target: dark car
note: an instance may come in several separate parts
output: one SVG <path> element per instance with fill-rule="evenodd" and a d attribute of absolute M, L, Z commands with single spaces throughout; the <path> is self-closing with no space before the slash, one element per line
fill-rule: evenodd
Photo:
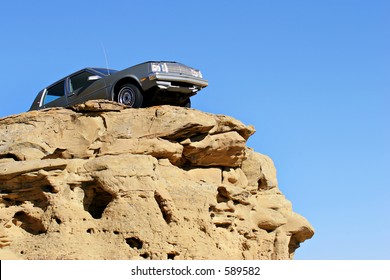
<path fill-rule="evenodd" d="M 177 62 L 155 61 L 149 61 L 118 71 L 110 69 L 98 68 L 86 68 L 72 74 L 60 80 L 39 92 L 32 105 L 30 110 L 34 110 L 52 107 L 66 107 L 85 102 L 86 100 L 101 99 L 106 99 L 118 102 L 134 108 L 165 104 L 190 107 L 190 97 L 194 95 L 200 90 L 208 85 L 207 80 L 204 80 L 200 71 Z"/>

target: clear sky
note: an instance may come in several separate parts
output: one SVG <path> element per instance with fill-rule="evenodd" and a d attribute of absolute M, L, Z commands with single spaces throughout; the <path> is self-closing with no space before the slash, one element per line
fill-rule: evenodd
<path fill-rule="evenodd" d="M 256 127 L 257 131 L 247 143 L 257 151 L 271 156 L 278 170 L 279 188 L 293 204 L 293 209 L 308 219 L 317 230 L 313 239 L 306 241 L 296 253 L 296 259 L 390 259 L 390 182 L 390 133 L 389 129 L 390 113 L 390 0 L 288 0 L 218 1 L 208 0 L 186 1 L 115 1 L 75 1 L 15 1 L 3 2 L 0 12 L 0 72 L 1 90 L 0 117 L 27 111 L 39 90 L 68 74 L 88 66 L 105 66 L 104 45 L 110 68 L 122 69 L 147 60 L 175 60 L 200 69 L 210 85 L 192 99 L 193 108 L 208 112 L 229 115 Z"/>

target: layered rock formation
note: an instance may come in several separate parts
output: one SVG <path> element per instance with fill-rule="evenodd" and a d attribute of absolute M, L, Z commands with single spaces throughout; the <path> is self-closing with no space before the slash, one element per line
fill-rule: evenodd
<path fill-rule="evenodd" d="M 193 109 L 165 106 L 137 109 L 127 109 L 118 104 L 105 101 L 94 101 L 67 109 L 52 109 L 29 112 L 0 119 L 0 258 L 23 259 L 291 259 L 300 243 L 313 236 L 314 231 L 306 219 L 292 211 L 292 206 L 278 188 L 275 169 L 271 159 L 246 147 L 246 141 L 255 130 L 230 117 L 205 113 Z"/>

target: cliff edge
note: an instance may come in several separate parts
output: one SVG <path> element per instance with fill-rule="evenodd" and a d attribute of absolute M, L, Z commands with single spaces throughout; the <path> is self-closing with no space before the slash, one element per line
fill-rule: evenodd
<path fill-rule="evenodd" d="M 110 101 L 90 101 L 69 109 L 59 108 L 28 112 L 0 119 L 0 259 L 216 259 L 291 259 L 300 243 L 313 236 L 314 230 L 307 220 L 293 211 L 292 206 L 278 188 L 275 168 L 271 159 L 248 148 L 245 142 L 255 130 L 228 116 L 210 114 L 187 108 L 164 106 L 136 109 L 129 109 Z"/>

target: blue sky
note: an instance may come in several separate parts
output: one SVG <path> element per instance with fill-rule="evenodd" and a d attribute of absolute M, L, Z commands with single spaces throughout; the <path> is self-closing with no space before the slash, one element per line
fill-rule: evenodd
<path fill-rule="evenodd" d="M 390 259 L 390 202 L 389 174 L 390 168 L 389 96 L 390 60 L 390 1 L 375 1 L 346 0 L 204 1 L 99 1 L 16 1 L 3 2 L 0 14 L 0 66 L 1 92 L 0 117 L 27 111 L 38 91 L 66 75 L 87 66 L 105 66 L 104 45 L 110 68 L 122 69 L 147 60 L 175 60 L 201 69 L 205 78 L 209 80 L 209 86 L 192 99 L 193 108 L 209 112 L 229 115 L 256 127 L 257 131 L 247 143 L 257 151 L 272 156 L 278 171 L 279 187 L 292 202 L 294 210 L 307 218 L 316 229 L 316 235 L 297 250 L 296 259 Z"/>

